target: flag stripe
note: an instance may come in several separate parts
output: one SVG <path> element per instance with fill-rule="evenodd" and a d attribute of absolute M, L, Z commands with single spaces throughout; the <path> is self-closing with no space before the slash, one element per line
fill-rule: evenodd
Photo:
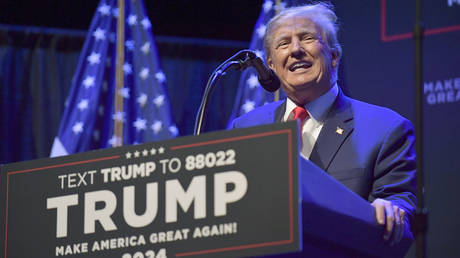
<path fill-rule="evenodd" d="M 85 41 L 73 80 L 58 134 L 53 145 L 52 156 L 65 150 L 68 154 L 90 150 L 115 146 L 120 144 L 127 145 L 165 139 L 177 136 L 178 131 L 172 120 L 169 100 L 165 89 L 166 79 L 161 69 L 157 51 L 152 32 L 152 26 L 148 18 L 142 0 L 126 1 L 124 7 L 124 18 L 118 14 L 117 0 L 102 0 L 97 8 Z M 116 60 L 117 24 L 118 20 L 123 21 L 125 27 L 124 31 L 123 48 L 124 60 L 121 64 L 123 82 L 117 90 L 116 85 Z M 123 135 L 114 134 L 114 125 L 116 121 L 123 125 Z M 115 109 L 115 95 L 123 100 L 123 108 Z"/>
<path fill-rule="evenodd" d="M 258 107 L 274 101 L 274 93 L 266 92 L 260 85 L 257 79 L 257 74 L 255 70 L 251 68 L 247 68 L 241 75 L 235 100 L 232 112 L 227 125 L 230 126 L 232 121 L 236 118 Z M 256 52 L 257 55 L 263 59 L 265 59 L 265 54 L 263 40 L 266 30 L 266 26 L 270 19 L 276 15 L 277 5 L 274 0 L 266 0 L 262 5 L 260 14 L 255 26 L 250 45 L 250 49 Z M 279 2 L 279 8 L 283 9 L 291 6 L 295 6 L 305 1 L 295 0 L 287 0 Z M 285 93 L 281 89 L 279 98 L 281 99 L 286 97 Z"/>

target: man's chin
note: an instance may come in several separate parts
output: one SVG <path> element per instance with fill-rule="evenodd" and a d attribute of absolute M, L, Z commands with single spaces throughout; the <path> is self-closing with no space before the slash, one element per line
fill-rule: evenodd
<path fill-rule="evenodd" d="M 308 82 L 310 83 L 298 84 L 293 84 L 286 86 L 282 85 L 282 88 L 289 98 L 298 104 L 304 105 L 305 104 L 311 101 L 312 101 L 323 94 L 329 90 L 329 88 L 322 87 L 318 84 L 315 82 Z"/>
<path fill-rule="evenodd" d="M 302 83 L 292 83 L 285 87 L 283 87 L 283 90 L 288 90 L 293 92 L 293 93 L 297 92 L 301 92 L 308 91 L 315 88 L 317 86 L 316 83 L 312 82 L 304 82 Z"/>

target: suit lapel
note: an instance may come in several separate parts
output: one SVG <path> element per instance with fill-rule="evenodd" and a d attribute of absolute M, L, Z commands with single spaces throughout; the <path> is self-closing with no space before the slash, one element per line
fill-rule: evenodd
<path fill-rule="evenodd" d="M 286 110 L 286 99 L 284 102 L 275 109 L 273 119 L 274 117 L 274 122 L 282 122 L 282 119 Z"/>
<path fill-rule="evenodd" d="M 353 116 L 349 99 L 343 95 L 342 91 L 339 91 L 337 98 L 330 110 L 310 156 L 310 160 L 324 170 L 327 171 L 328 168 L 335 155 L 347 137 L 350 135 L 353 130 Z"/>

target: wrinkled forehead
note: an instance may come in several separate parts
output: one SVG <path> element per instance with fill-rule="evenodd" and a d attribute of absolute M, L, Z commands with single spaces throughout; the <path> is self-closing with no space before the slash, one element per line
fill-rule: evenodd
<path fill-rule="evenodd" d="M 317 24 L 309 17 L 299 16 L 292 16 L 290 17 L 284 17 L 278 20 L 278 21 L 273 27 L 271 33 L 271 37 L 276 38 L 282 36 L 286 36 L 292 34 L 299 34 L 306 33 L 315 34 L 319 34 L 319 28 Z"/>

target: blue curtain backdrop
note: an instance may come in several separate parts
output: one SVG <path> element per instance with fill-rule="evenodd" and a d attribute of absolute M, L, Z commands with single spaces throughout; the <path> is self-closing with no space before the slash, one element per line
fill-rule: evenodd
<path fill-rule="evenodd" d="M 65 99 L 67 98 L 86 32 L 14 27 L 10 26 L 0 26 L 0 33 L 0 160 L 0 164 L 48 157 L 53 140 L 56 135 L 64 108 Z M 165 37 L 155 37 L 161 56 L 162 67 L 168 81 L 168 89 L 174 120 L 182 136 L 192 134 L 195 116 L 208 76 L 220 63 L 239 50 L 247 47 L 247 42 L 237 42 Z M 220 81 L 212 95 L 209 110 L 219 110 L 219 112 L 208 112 L 204 126 L 204 131 L 219 130 L 225 128 L 235 97 L 235 83 L 239 77 L 239 71 L 229 71 L 227 75 Z"/>

